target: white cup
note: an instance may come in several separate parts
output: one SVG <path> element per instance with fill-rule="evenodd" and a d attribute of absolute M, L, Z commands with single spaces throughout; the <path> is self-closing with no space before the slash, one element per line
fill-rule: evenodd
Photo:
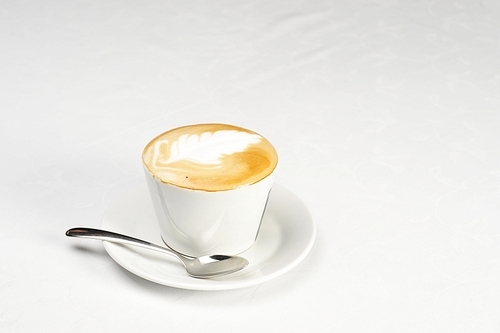
<path fill-rule="evenodd" d="M 187 126 L 165 132 L 148 143 L 143 153 L 143 164 L 149 191 L 160 229 L 161 236 L 166 245 L 178 252 L 190 256 L 198 256 L 216 254 L 234 255 L 249 249 L 256 240 L 273 181 L 277 158 L 276 152 L 270 143 L 260 135 L 242 128 L 223 124 L 200 124 Z M 249 173 L 249 169 L 246 164 L 242 167 L 242 174 L 248 174 L 248 180 L 240 180 L 233 184 L 224 184 L 221 188 L 221 181 L 208 186 L 202 178 L 201 184 L 183 183 L 202 174 L 208 180 L 218 177 L 217 171 L 223 176 L 241 168 L 230 161 L 232 154 L 228 154 L 223 140 L 236 141 L 230 137 L 238 131 L 249 134 L 243 135 L 242 144 L 246 140 L 253 142 L 260 140 L 257 144 L 248 144 L 245 149 L 244 144 L 235 145 L 237 161 L 245 159 L 246 149 L 255 155 L 255 147 L 264 144 L 264 154 L 271 153 L 271 161 L 268 167 L 257 175 Z M 229 169 L 212 164 L 206 164 L 183 160 L 176 160 L 172 167 L 168 165 L 173 153 L 182 155 L 188 145 L 192 151 L 191 155 L 196 155 L 197 143 L 201 148 L 198 155 L 203 155 L 207 152 L 213 155 L 213 150 L 222 149 L 221 162 L 229 165 Z M 200 138 L 213 138 L 216 131 L 220 137 L 213 140 L 214 146 L 201 142 Z M 202 171 L 198 171 L 192 165 L 203 167 Z M 204 134 L 210 129 L 215 129 L 211 134 Z M 207 176 L 205 170 L 213 168 Z M 204 155 L 201 159 L 211 159 Z"/>

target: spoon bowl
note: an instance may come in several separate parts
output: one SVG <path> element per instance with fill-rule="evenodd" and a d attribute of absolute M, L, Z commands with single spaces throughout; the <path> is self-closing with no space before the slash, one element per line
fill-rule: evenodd
<path fill-rule="evenodd" d="M 171 249 L 129 236 L 113 232 L 100 229 L 81 227 L 66 230 L 66 236 L 94 239 L 116 243 L 137 246 L 171 255 L 175 257 L 182 262 L 188 274 L 195 278 L 211 278 L 230 274 L 239 271 L 248 265 L 248 261 L 244 258 L 237 256 L 230 256 L 217 254 L 198 257 L 191 257 L 180 254 Z"/>

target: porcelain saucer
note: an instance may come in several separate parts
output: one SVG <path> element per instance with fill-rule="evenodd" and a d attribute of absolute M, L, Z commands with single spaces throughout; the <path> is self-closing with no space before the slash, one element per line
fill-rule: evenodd
<path fill-rule="evenodd" d="M 309 212 L 304 203 L 292 192 L 279 185 L 275 184 L 271 192 L 268 204 L 256 242 L 251 248 L 240 255 L 246 258 L 250 263 L 247 267 L 240 271 L 224 277 L 213 279 L 196 279 L 188 276 L 181 264 L 175 259 L 167 255 L 132 246 L 103 242 L 107 252 L 117 263 L 129 271 L 147 280 L 160 284 L 172 287 L 195 290 L 225 290 L 243 288 L 263 283 L 283 274 L 298 264 L 309 252 L 315 240 L 316 228 Z M 111 204 L 104 215 L 101 226 L 105 229 L 126 234 L 162 245 L 161 239 L 155 216 L 146 185 L 140 185 L 127 192 Z"/>

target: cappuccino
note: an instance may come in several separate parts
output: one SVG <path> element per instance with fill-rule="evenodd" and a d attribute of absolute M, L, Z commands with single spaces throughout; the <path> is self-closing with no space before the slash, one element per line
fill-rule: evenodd
<path fill-rule="evenodd" d="M 181 127 L 166 132 L 158 136 L 148 143 L 144 149 L 142 155 L 144 166 L 157 181 L 183 188 L 206 191 L 221 191 L 234 189 L 239 187 L 256 183 L 270 175 L 274 170 L 277 164 L 278 158 L 276 151 L 269 141 L 257 133 L 237 126 L 222 124 L 199 124 Z"/>

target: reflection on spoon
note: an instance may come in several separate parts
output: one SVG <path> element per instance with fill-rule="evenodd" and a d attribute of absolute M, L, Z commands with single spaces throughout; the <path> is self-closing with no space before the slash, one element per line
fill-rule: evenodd
<path fill-rule="evenodd" d="M 196 278 L 209 278 L 221 276 L 236 272 L 242 269 L 248 265 L 248 261 L 244 258 L 236 256 L 216 255 L 205 256 L 194 258 L 185 256 L 165 247 L 162 247 L 152 243 L 128 236 L 100 229 L 87 228 L 83 227 L 69 229 L 66 233 L 66 236 L 96 239 L 110 242 L 136 246 L 168 254 L 175 257 L 181 261 L 189 275 Z"/>

